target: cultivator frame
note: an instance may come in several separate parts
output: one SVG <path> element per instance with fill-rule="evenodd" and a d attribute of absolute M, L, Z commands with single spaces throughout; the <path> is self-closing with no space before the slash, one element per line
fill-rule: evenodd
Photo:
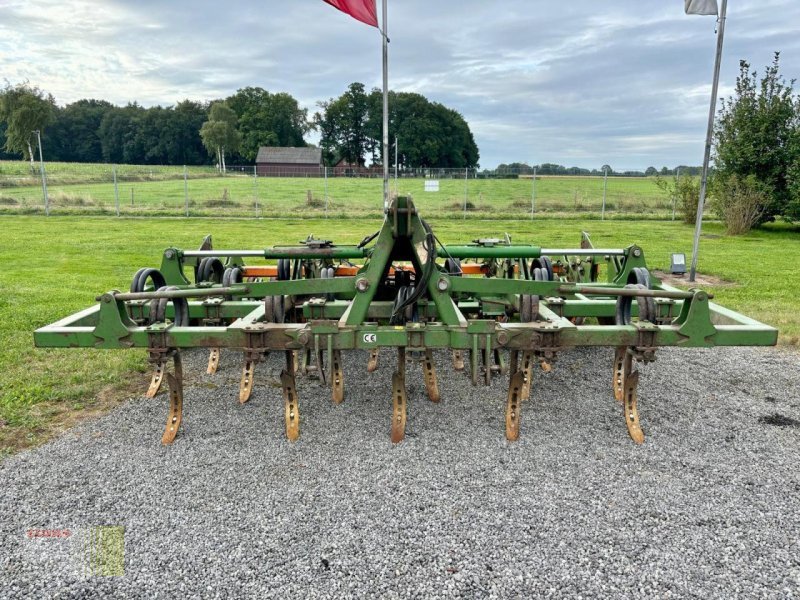
<path fill-rule="evenodd" d="M 683 291 L 664 285 L 648 272 L 643 251 L 638 245 L 620 249 L 595 249 L 585 233 L 579 249 L 550 249 L 511 243 L 510 239 L 482 239 L 466 245 L 442 245 L 407 197 L 394 199 L 380 231 L 352 247 L 310 238 L 300 245 L 249 251 L 213 249 L 209 236 L 198 251 L 165 249 L 160 269 L 140 269 L 129 292 L 110 291 L 97 298 L 100 303 L 34 332 L 36 346 L 114 349 L 143 348 L 155 369 L 147 396 L 154 397 L 167 378 L 170 408 L 162 443 L 173 443 L 182 422 L 183 372 L 180 349 L 210 348 L 208 373 L 217 371 L 220 349 L 236 349 L 245 355 L 238 400 L 246 403 L 252 392 L 257 366 L 269 352 L 285 352 L 286 366 L 281 374 L 286 434 L 291 441 L 299 436 L 300 415 L 296 379 L 297 372 L 313 376 L 330 387 L 334 403 L 345 399 L 342 350 L 369 350 L 368 371 L 376 370 L 381 349 L 396 349 L 398 363 L 392 378 L 391 440 L 396 443 L 404 438 L 407 414 L 406 363 L 411 355 L 421 360 L 428 398 L 436 403 L 440 400 L 433 350 L 450 350 L 455 370 L 469 370 L 473 385 L 500 375 L 510 377 L 505 416 L 507 440 L 519 438 L 522 403 L 529 398 L 535 369 L 551 370 L 560 352 L 578 346 L 608 346 L 615 349 L 611 382 L 631 438 L 639 444 L 644 440 L 637 407 L 638 362 L 652 362 L 659 347 L 767 346 L 776 344 L 778 330 L 711 302 L 713 297 L 700 289 Z M 244 265 L 245 258 L 277 261 L 277 265 Z M 599 283 L 600 265 L 606 265 L 607 281 Z M 169 360 L 174 363 L 173 373 L 166 373 Z"/>

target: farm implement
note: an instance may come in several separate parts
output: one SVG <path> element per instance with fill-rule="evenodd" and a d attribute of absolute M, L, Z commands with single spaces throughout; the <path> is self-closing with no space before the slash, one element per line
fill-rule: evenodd
<path fill-rule="evenodd" d="M 333 403 L 345 400 L 343 352 L 356 349 L 368 351 L 367 371 L 375 371 L 379 360 L 397 360 L 391 384 L 391 438 L 396 444 L 404 439 L 407 415 L 406 368 L 408 360 L 420 361 L 428 398 L 435 403 L 440 399 L 435 361 L 444 355 L 454 370 L 468 372 L 474 386 L 502 376 L 510 380 L 505 412 L 506 438 L 513 441 L 519 437 L 524 402 L 530 398 L 536 372 L 554 368 L 558 354 L 574 347 L 601 346 L 615 349 L 608 378 L 631 439 L 640 444 L 644 439 L 637 407 L 638 364 L 652 362 L 661 347 L 767 346 L 777 343 L 777 330 L 711 302 L 714 297 L 699 289 L 684 291 L 664 285 L 648 271 L 643 250 L 636 245 L 618 249 L 595 248 L 585 233 L 578 249 L 549 248 L 513 243 L 507 237 L 479 239 L 464 245 L 443 245 L 417 212 L 411 198 L 394 199 L 380 230 L 357 245 L 343 246 L 310 237 L 299 245 L 255 250 L 218 250 L 208 236 L 199 250 L 165 249 L 160 267 L 139 269 L 128 292 L 110 291 L 97 298 L 98 304 L 34 332 L 35 344 L 42 347 L 119 349 L 141 348 L 147 351 L 154 370 L 147 396 L 155 397 L 166 378 L 170 408 L 162 443 L 173 443 L 182 422 L 183 382 L 182 349 L 209 349 L 208 373 L 217 371 L 221 350 L 243 353 L 239 402 L 249 401 L 259 365 L 271 351 L 284 353 L 286 365 L 281 374 L 286 436 L 293 441 L 300 435 L 300 399 L 295 381 L 302 374 L 330 387 Z"/>

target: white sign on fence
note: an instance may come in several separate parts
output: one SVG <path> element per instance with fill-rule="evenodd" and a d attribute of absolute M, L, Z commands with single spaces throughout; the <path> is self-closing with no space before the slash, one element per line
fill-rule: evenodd
<path fill-rule="evenodd" d="M 439 180 L 425 180 L 425 192 L 439 192 Z"/>

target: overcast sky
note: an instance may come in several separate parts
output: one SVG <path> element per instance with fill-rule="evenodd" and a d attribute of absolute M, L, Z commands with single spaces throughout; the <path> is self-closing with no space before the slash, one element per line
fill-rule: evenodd
<path fill-rule="evenodd" d="M 394 90 L 418 92 L 461 112 L 470 124 L 481 151 L 481 166 L 491 168 L 502 162 L 552 162 L 589 167 L 610 163 L 617 170 L 701 163 L 715 46 L 715 17 L 684 16 L 682 0 L 575 0 L 560 2 L 537 0 L 390 0 L 390 85 Z M 380 38 L 377 31 L 344 15 L 319 0 L 279 0 L 210 2 L 205 0 L 0 0 L 0 77 L 14 83 L 27 80 L 53 94 L 60 105 L 91 96 L 114 102 L 169 105 L 185 98 L 205 100 L 227 96 L 242 86 L 260 86 L 270 91 L 287 91 L 313 112 L 318 101 L 341 94 L 350 82 L 361 81 L 369 87 L 381 85 Z M 741 58 L 762 70 L 776 51 L 782 51 L 782 73 L 788 78 L 800 77 L 800 3 L 796 0 L 730 0 L 721 94 L 731 95 Z"/>

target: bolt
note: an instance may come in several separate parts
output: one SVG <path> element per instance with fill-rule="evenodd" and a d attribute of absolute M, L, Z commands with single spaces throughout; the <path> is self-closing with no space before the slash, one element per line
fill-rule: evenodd
<path fill-rule="evenodd" d="M 641 249 L 637 248 L 636 247 L 633 251 L 633 253 L 634 257 L 638 258 L 641 257 L 642 253 Z"/>
<path fill-rule="evenodd" d="M 164 255 L 166 259 L 170 259 L 170 260 L 174 258 L 174 251 L 171 249 L 169 249 L 165 251 Z"/>
<path fill-rule="evenodd" d="M 446 292 L 449 288 L 449 283 L 447 279 L 443 277 L 438 280 L 437 287 L 440 292 Z"/>
<path fill-rule="evenodd" d="M 497 335 L 497 341 L 499 345 L 504 346 L 508 343 L 509 339 L 509 334 L 505 331 L 500 331 Z"/>
<path fill-rule="evenodd" d="M 299 333 L 298 337 L 298 341 L 301 345 L 306 346 L 308 346 L 311 340 L 310 339 L 310 334 L 309 332 L 304 330 Z"/>
<path fill-rule="evenodd" d="M 367 291 L 370 287 L 370 283 L 368 279 L 361 277 L 356 282 L 356 288 L 359 292 L 363 293 Z"/>

